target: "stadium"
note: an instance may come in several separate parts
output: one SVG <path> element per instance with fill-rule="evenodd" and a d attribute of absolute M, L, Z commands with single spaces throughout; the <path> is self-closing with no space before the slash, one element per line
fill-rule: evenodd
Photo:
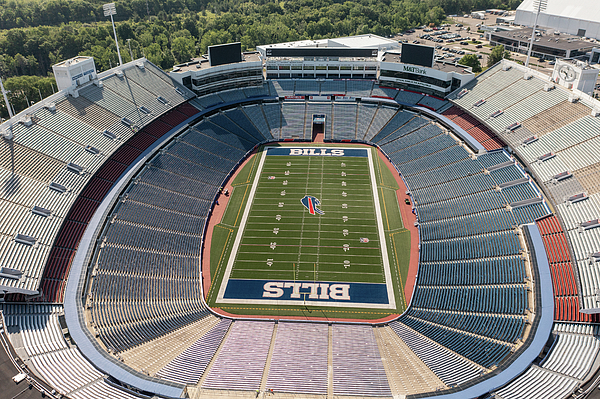
<path fill-rule="evenodd" d="M 598 386 L 600 255 L 599 219 L 600 103 L 578 88 L 587 86 L 586 67 L 570 60 L 559 60 L 551 77 L 504 59 L 478 76 L 465 66 L 433 60 L 433 48 L 405 45 L 373 35 L 268 45 L 243 54 L 238 43 L 210 48 L 209 54 L 166 72 L 143 58 L 97 74 L 93 58 L 80 56 L 53 66 L 60 91 L 1 124 L 2 228 L 0 273 L 4 387 L 16 396 L 27 382 L 35 393 L 55 398 L 213 398 L 224 397 L 338 398 L 369 397 L 410 398 L 546 398 L 585 397 Z"/>

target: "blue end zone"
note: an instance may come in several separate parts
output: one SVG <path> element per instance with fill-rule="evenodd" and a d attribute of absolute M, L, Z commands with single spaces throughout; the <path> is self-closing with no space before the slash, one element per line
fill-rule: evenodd
<path fill-rule="evenodd" d="M 281 300 L 288 300 L 302 302 L 307 301 L 342 303 L 389 304 L 386 284 L 366 283 L 352 283 L 300 281 L 266 280 L 234 279 L 229 279 L 223 298 L 228 299 L 251 300 L 271 300 L 275 302 Z"/>
<path fill-rule="evenodd" d="M 267 149 L 267 155 L 284 156 L 311 156 L 346 157 L 368 157 L 368 149 L 364 148 L 320 148 L 305 148 L 283 147 L 271 147 Z"/>

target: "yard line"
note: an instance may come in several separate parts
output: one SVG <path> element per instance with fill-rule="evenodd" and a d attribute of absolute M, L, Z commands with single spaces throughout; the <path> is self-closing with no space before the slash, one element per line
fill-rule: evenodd
<path fill-rule="evenodd" d="M 302 253 L 301 248 L 303 247 L 300 245 L 300 249 L 298 252 L 297 269 L 295 270 L 296 274 L 295 279 L 299 278 L 300 268 L 300 261 Z M 300 236 L 300 243 L 302 242 L 302 239 L 304 231 L 304 222 L 306 214 L 306 213 L 303 209 Z M 306 173 L 306 178 L 305 193 L 309 192 L 308 191 L 309 179 L 309 173 Z M 308 156 L 308 170 L 310 170 L 311 160 L 312 157 Z"/>
<path fill-rule="evenodd" d="M 225 274 L 222 279 L 220 288 L 218 294 L 219 299 L 223 298 L 231 273 L 235 259 L 243 234 L 248 217 L 259 182 L 262 169 L 265 162 L 267 151 L 263 151 L 259 164 L 244 211 L 236 236 L 230 257 L 229 258 Z"/>

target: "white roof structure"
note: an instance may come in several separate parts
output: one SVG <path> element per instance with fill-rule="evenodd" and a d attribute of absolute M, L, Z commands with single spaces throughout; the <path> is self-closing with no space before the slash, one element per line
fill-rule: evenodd
<path fill-rule="evenodd" d="M 261 51 L 267 48 L 283 48 L 306 47 L 335 48 L 374 49 L 383 50 L 387 50 L 401 47 L 396 40 L 389 39 L 373 34 L 365 34 L 363 35 L 359 35 L 347 37 L 329 39 L 311 40 L 307 40 L 257 46 L 257 50 Z"/>
<path fill-rule="evenodd" d="M 598 0 L 579 0 L 575 1 L 555 0 L 548 0 L 546 10 L 540 13 L 538 20 L 538 26 L 550 28 L 566 33 L 600 39 L 600 7 L 598 7 Z M 515 23 L 520 25 L 533 26 L 535 18 L 535 13 L 534 0 L 524 0 L 516 10 Z"/>

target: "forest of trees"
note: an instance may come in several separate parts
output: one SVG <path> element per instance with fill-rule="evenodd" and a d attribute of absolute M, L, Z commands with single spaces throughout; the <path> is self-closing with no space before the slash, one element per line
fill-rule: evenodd
<path fill-rule="evenodd" d="M 416 26 L 433 23 L 438 24 L 445 20 L 447 14 L 467 12 L 476 9 L 496 8 L 515 9 L 521 0 L 297 0 L 289 1 L 267 0 L 116 0 L 117 14 L 115 18 L 123 62 L 143 56 L 165 69 L 206 52 L 209 45 L 240 41 L 244 50 L 254 49 L 259 44 L 370 33 L 386 36 Z M 103 71 L 117 65 L 117 55 L 109 18 L 103 16 L 102 4 L 110 0 L 0 0 L 0 75 L 4 80 L 15 108 L 24 109 L 26 99 L 45 97 L 52 93 L 51 65 L 77 55 L 93 55 L 98 70 Z M 0 113 L 7 111 L 1 103 Z"/>

